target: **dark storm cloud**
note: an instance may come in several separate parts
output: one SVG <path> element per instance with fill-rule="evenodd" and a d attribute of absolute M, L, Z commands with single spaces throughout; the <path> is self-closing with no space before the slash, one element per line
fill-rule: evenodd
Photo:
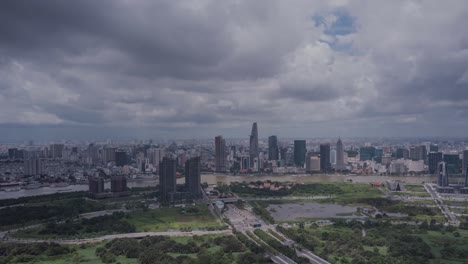
<path fill-rule="evenodd" d="M 293 127 L 292 133 L 315 131 L 321 135 L 328 129 L 344 136 L 343 126 L 353 127 L 355 134 L 371 132 L 361 127 L 371 123 L 374 129 L 385 132 L 396 126 L 398 131 L 424 133 L 431 124 L 442 118 L 446 129 L 454 128 L 454 134 L 468 133 L 468 124 L 463 125 L 468 108 L 468 34 L 464 28 L 467 23 L 468 11 L 463 1 L 451 1 L 443 4 L 437 1 L 307 1 L 217 1 L 213 0 L 181 1 L 68 1 L 50 0 L 38 1 L 8 0 L 0 3 L 0 122 L 5 130 L 14 124 L 29 125 L 33 123 L 37 132 L 56 129 L 65 134 L 82 126 L 85 133 L 108 133 L 115 127 L 124 134 L 132 134 L 132 128 L 141 128 L 137 135 L 150 135 L 145 130 L 164 131 L 173 136 L 211 135 L 211 131 L 241 131 L 255 120 L 261 124 L 261 133 L 281 133 L 280 127 Z M 324 128 L 310 130 L 318 123 Z M 320 23 L 313 21 L 320 16 Z"/>

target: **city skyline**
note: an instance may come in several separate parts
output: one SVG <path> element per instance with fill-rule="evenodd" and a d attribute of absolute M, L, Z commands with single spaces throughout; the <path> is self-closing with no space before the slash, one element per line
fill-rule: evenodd
<path fill-rule="evenodd" d="M 4 141 L 71 139 L 186 138 L 208 138 L 207 134 L 238 138 L 246 135 L 246 129 L 254 119 L 261 125 L 261 139 L 270 135 L 293 138 L 332 136 L 336 137 L 357 136 L 464 136 L 468 134 L 468 123 L 464 121 L 468 110 L 467 33 L 463 26 L 467 21 L 468 10 L 464 1 L 437 2 L 423 1 L 298 1 L 293 4 L 276 1 L 261 2 L 239 1 L 224 3 L 217 1 L 204 1 L 189 3 L 174 1 L 153 2 L 149 1 L 100 3 L 90 1 L 68 4 L 52 1 L 25 4 L 21 1 L 5 1 L 0 11 L 0 131 Z"/>

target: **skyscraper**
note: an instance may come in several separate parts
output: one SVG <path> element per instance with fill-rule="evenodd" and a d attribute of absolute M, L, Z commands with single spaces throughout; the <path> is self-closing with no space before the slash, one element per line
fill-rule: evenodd
<path fill-rule="evenodd" d="M 271 136 L 270 136 L 268 140 L 269 146 L 268 152 L 269 154 L 269 160 L 279 160 L 279 151 L 277 139 L 277 136 L 273 135 Z"/>
<path fill-rule="evenodd" d="M 252 126 L 252 128 L 250 138 L 249 152 L 250 156 L 250 160 L 253 161 L 256 159 L 258 161 L 259 154 L 258 151 L 258 131 L 257 124 L 255 121 Z M 255 162 L 251 162 L 251 167 L 253 167 L 253 163 Z"/>
<path fill-rule="evenodd" d="M 463 173 L 466 173 L 468 164 L 468 150 L 464 150 L 463 152 L 462 159 L 463 157 L 462 166 Z"/>
<path fill-rule="evenodd" d="M 299 167 L 303 167 L 305 162 L 306 150 L 306 141 L 304 140 L 294 140 L 294 164 Z"/>
<path fill-rule="evenodd" d="M 448 185 L 448 179 L 446 163 L 446 162 L 441 161 L 443 162 L 439 162 L 437 166 L 438 166 L 438 185 L 441 187 L 447 187 Z"/>
<path fill-rule="evenodd" d="M 330 144 L 326 143 L 328 144 L 321 144 L 320 147 L 320 154 L 321 170 L 324 172 L 328 172 L 331 170 L 330 153 Z"/>
<path fill-rule="evenodd" d="M 185 162 L 185 182 L 187 189 L 191 196 L 195 199 L 197 199 L 201 197 L 201 183 L 200 176 L 201 178 L 200 165 L 200 159 L 199 157 L 195 157 L 190 159 Z"/>
<path fill-rule="evenodd" d="M 438 163 L 442 161 L 443 160 L 442 156 L 442 152 L 431 152 L 429 153 L 428 164 L 428 168 L 429 174 L 435 174 L 437 173 L 437 169 Z"/>
<path fill-rule="evenodd" d="M 215 171 L 218 172 L 225 172 L 226 170 L 226 166 L 225 147 L 225 141 L 221 135 L 215 137 Z"/>
<path fill-rule="evenodd" d="M 339 138 L 336 144 L 336 165 L 335 167 L 337 171 L 340 171 L 345 169 L 344 166 L 344 151 L 343 144 L 341 140 L 341 138 Z"/>
<path fill-rule="evenodd" d="M 367 146 L 365 147 L 361 147 L 359 152 L 360 158 L 361 161 L 372 160 L 375 156 L 375 147 L 371 146 Z"/>
<path fill-rule="evenodd" d="M 165 202 L 171 202 L 173 195 L 176 191 L 176 160 L 166 157 L 164 157 L 159 166 L 159 181 L 160 201 Z"/>
<path fill-rule="evenodd" d="M 116 151 L 115 154 L 115 158 L 116 166 L 120 166 L 119 167 L 127 165 L 127 153 L 124 151 Z"/>

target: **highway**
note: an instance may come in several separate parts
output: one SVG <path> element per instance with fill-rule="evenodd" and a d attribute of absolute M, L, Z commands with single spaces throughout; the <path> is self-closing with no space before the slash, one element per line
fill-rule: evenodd
<path fill-rule="evenodd" d="M 449 224 L 458 226 L 460 223 L 456 217 L 454 213 L 453 214 L 440 196 L 433 188 L 430 184 L 426 183 L 424 186 L 427 192 L 428 192 L 439 207 L 444 215 L 446 216 L 449 221 Z"/>

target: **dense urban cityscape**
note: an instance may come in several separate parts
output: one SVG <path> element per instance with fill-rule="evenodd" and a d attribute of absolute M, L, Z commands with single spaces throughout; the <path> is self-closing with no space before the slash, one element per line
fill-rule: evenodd
<path fill-rule="evenodd" d="M 252 264 L 256 263 L 297 264 L 468 264 L 468 32 L 468 3 L 463 0 L 328 0 L 324 1 L 240 0 L 118 0 L 106 1 L 84 0 L 0 0 L 0 264 Z"/>
<path fill-rule="evenodd" d="M 151 228 L 143 229 L 144 233 L 135 233 L 135 227 L 131 225 L 129 230 L 132 238 L 150 235 L 176 235 L 184 232 L 206 234 L 235 234 L 240 241 L 250 240 L 267 255 L 255 257 L 257 262 L 270 261 L 277 263 L 316 263 L 343 262 L 343 256 L 314 251 L 314 247 L 307 247 L 308 241 L 303 246 L 289 228 L 299 225 L 299 231 L 306 225 L 317 226 L 342 225 L 345 218 L 345 225 L 387 223 L 398 225 L 430 225 L 433 230 L 452 228 L 468 228 L 468 141 L 463 139 L 351 139 L 281 139 L 275 134 L 263 140 L 259 138 L 259 124 L 253 122 L 249 139 L 226 139 L 219 135 L 210 140 L 171 140 L 167 141 L 137 140 L 130 142 L 88 142 L 84 143 L 69 141 L 36 144 L 33 140 L 20 144 L 3 144 L 0 149 L 1 165 L 0 190 L 5 203 L 0 212 L 11 219 L 9 204 L 15 204 L 27 197 L 56 196 L 89 198 L 103 205 L 100 209 L 83 209 L 80 218 L 99 219 L 110 215 L 120 221 L 116 213 L 121 210 L 129 217 L 138 212 L 165 210 L 201 210 L 200 204 L 208 205 L 207 214 L 217 220 L 219 227 L 185 227 L 174 233 L 160 232 L 147 233 Z M 16 242 L 46 241 L 48 231 L 33 221 L 31 225 L 1 233 L 2 240 Z M 97 234 L 113 234 L 123 231 L 118 228 L 102 231 L 93 235 L 85 233 L 70 233 L 76 235 L 54 235 L 53 241 L 61 243 L 90 243 Z M 96 255 L 105 263 L 115 261 L 115 254 Z M 380 254 L 375 254 L 360 261 L 380 261 Z M 349 198 L 345 201 L 339 199 L 340 193 Z M 290 206 L 286 212 L 278 203 Z M 398 207 L 390 207 L 385 203 L 398 203 Z M 424 262 L 427 257 L 434 258 L 431 254 L 419 259 Z M 124 233 L 114 238 L 129 237 Z M 351 193 L 342 190 L 348 185 Z M 417 256 L 409 259 L 419 261 Z"/>

